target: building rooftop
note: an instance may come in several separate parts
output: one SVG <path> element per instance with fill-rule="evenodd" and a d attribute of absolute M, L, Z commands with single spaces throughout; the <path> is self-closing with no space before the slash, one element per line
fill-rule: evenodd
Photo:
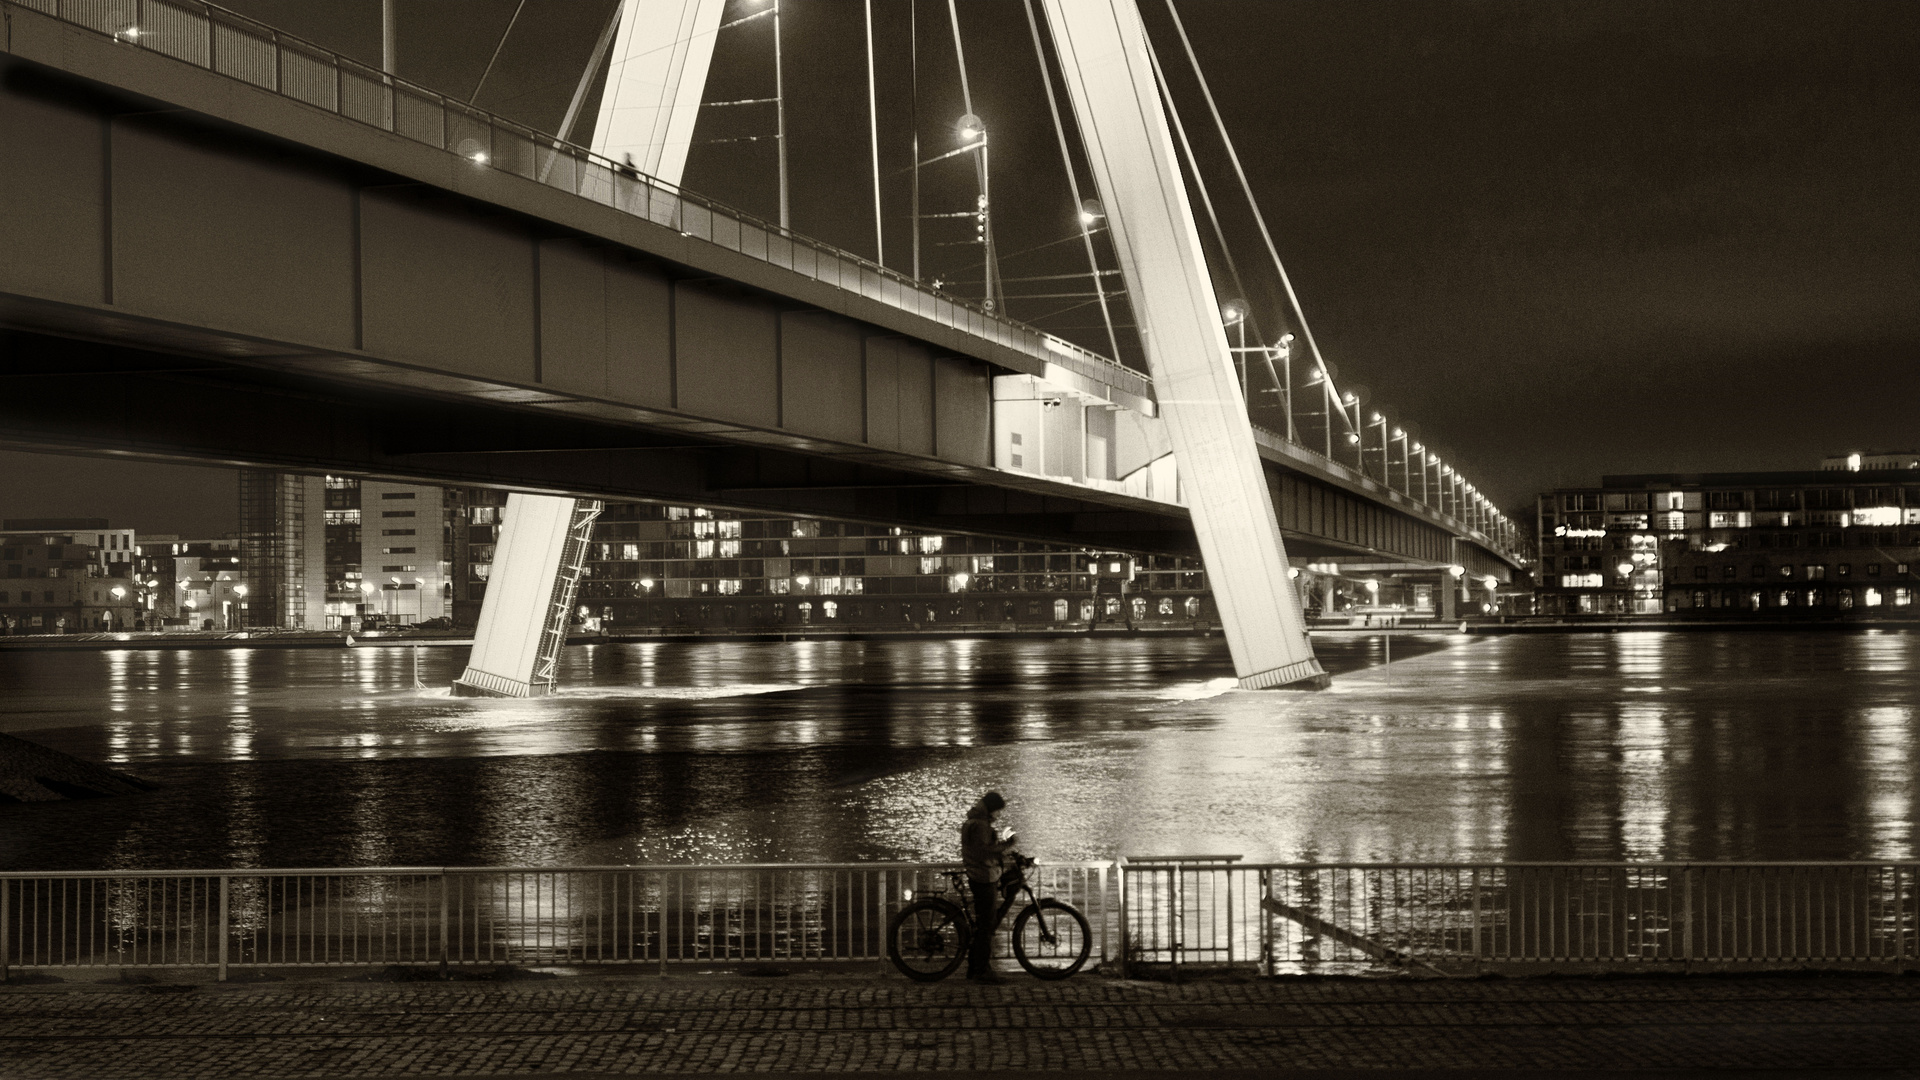
<path fill-rule="evenodd" d="M 111 528 L 107 518 L 22 518 L 0 520 L 0 530 L 25 532 L 105 530 Z"/>
<path fill-rule="evenodd" d="M 1887 469 L 1868 472 L 1844 472 L 1837 476 L 1834 470 L 1770 471 L 1752 472 L 1637 474 L 1602 475 L 1600 484 L 1593 488 L 1566 488 L 1557 490 L 1647 489 L 1706 487 L 1794 486 L 1798 485 L 1829 486 L 1839 483 L 1920 483 L 1920 469 Z"/>

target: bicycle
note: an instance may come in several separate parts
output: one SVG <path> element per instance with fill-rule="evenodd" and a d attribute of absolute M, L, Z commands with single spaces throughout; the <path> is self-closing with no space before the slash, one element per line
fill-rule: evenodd
<path fill-rule="evenodd" d="M 1000 883 L 1002 898 L 994 924 L 997 928 L 1023 892 L 1028 902 L 1015 919 L 1012 936 L 1013 951 L 1020 965 L 1032 976 L 1046 980 L 1064 980 L 1080 970 L 1090 955 L 1092 937 L 1089 923 L 1081 912 L 1060 900 L 1036 897 L 1024 873 L 1036 860 L 1015 854 Z M 900 972 L 916 982 L 934 982 L 949 976 L 967 956 L 972 935 L 978 931 L 971 916 L 970 884 L 963 871 L 949 870 L 940 872 L 963 898 L 958 904 L 942 895 L 918 897 L 894 915 L 888 926 L 888 958 Z"/>

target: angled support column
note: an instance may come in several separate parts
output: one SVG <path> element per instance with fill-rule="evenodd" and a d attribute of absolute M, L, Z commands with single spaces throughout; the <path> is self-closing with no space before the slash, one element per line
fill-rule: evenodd
<path fill-rule="evenodd" d="M 1308 639 L 1257 450 L 1150 60 L 1145 30 L 1135 0 L 1044 0 L 1075 114 L 1111 227 L 1208 576 L 1241 687 L 1253 689 L 1326 679 Z"/>
<path fill-rule="evenodd" d="M 552 693 L 557 679 L 557 665 L 586 556 L 591 527 L 603 507 L 599 501 L 514 493 L 509 496 L 468 668 L 453 685 L 454 696 L 533 697 Z"/>
<path fill-rule="evenodd" d="M 677 186 L 683 173 L 724 7 L 724 0 L 621 0 L 620 21 L 590 148 L 618 162 L 631 158 L 637 171 Z"/>

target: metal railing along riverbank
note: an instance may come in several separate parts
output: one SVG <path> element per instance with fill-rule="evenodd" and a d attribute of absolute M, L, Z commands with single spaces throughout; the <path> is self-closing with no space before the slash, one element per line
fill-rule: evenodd
<path fill-rule="evenodd" d="M 231 968 L 537 965 L 633 965 L 657 967 L 769 963 L 885 963 L 884 931 L 891 914 L 912 898 L 945 888 L 938 864 L 860 863 L 546 868 L 394 868 L 0 874 L 0 978 L 10 969 L 216 968 L 223 980 Z M 1046 864 L 1033 873 L 1037 890 L 1078 906 L 1096 926 L 1099 956 L 1107 956 L 1105 928 L 1119 923 L 1111 908 L 1113 863 Z"/>
<path fill-rule="evenodd" d="M 1920 961 L 1920 864 L 1845 862 L 1400 864 L 1245 864 L 1222 859 L 1123 862 L 1121 949 L 1130 963 L 1163 965 L 1252 964 L 1269 973 L 1331 971 L 1403 965 L 1451 974 L 1487 967 L 1614 967 L 1891 965 Z"/>
<path fill-rule="evenodd" d="M 1078 906 L 1094 927 L 1096 958 L 1133 974 L 1227 965 L 1269 973 L 1636 968 L 1835 966 L 1905 967 L 1920 960 L 1920 863 L 1249 864 L 1209 857 L 1043 864 L 1034 871 L 1037 892 Z M 886 921 L 910 898 L 944 888 L 938 864 L 855 863 L 695 866 L 126 871 L 0 874 L 0 978 L 15 968 L 46 971 L 169 968 L 314 968 L 623 965 L 659 970 L 739 964 L 886 964 Z"/>

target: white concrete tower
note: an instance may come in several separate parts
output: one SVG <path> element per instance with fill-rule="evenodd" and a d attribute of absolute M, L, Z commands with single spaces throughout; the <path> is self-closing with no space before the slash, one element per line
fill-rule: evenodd
<path fill-rule="evenodd" d="M 1326 679 L 1309 642 L 1254 438 L 1150 59 L 1146 34 L 1135 0 L 1044 0 L 1075 114 L 1106 211 L 1213 593 L 1241 687 L 1253 689 Z"/>
<path fill-rule="evenodd" d="M 590 149 L 620 163 L 630 156 L 637 171 L 677 186 L 682 179 L 725 0 L 624 0 Z"/>

